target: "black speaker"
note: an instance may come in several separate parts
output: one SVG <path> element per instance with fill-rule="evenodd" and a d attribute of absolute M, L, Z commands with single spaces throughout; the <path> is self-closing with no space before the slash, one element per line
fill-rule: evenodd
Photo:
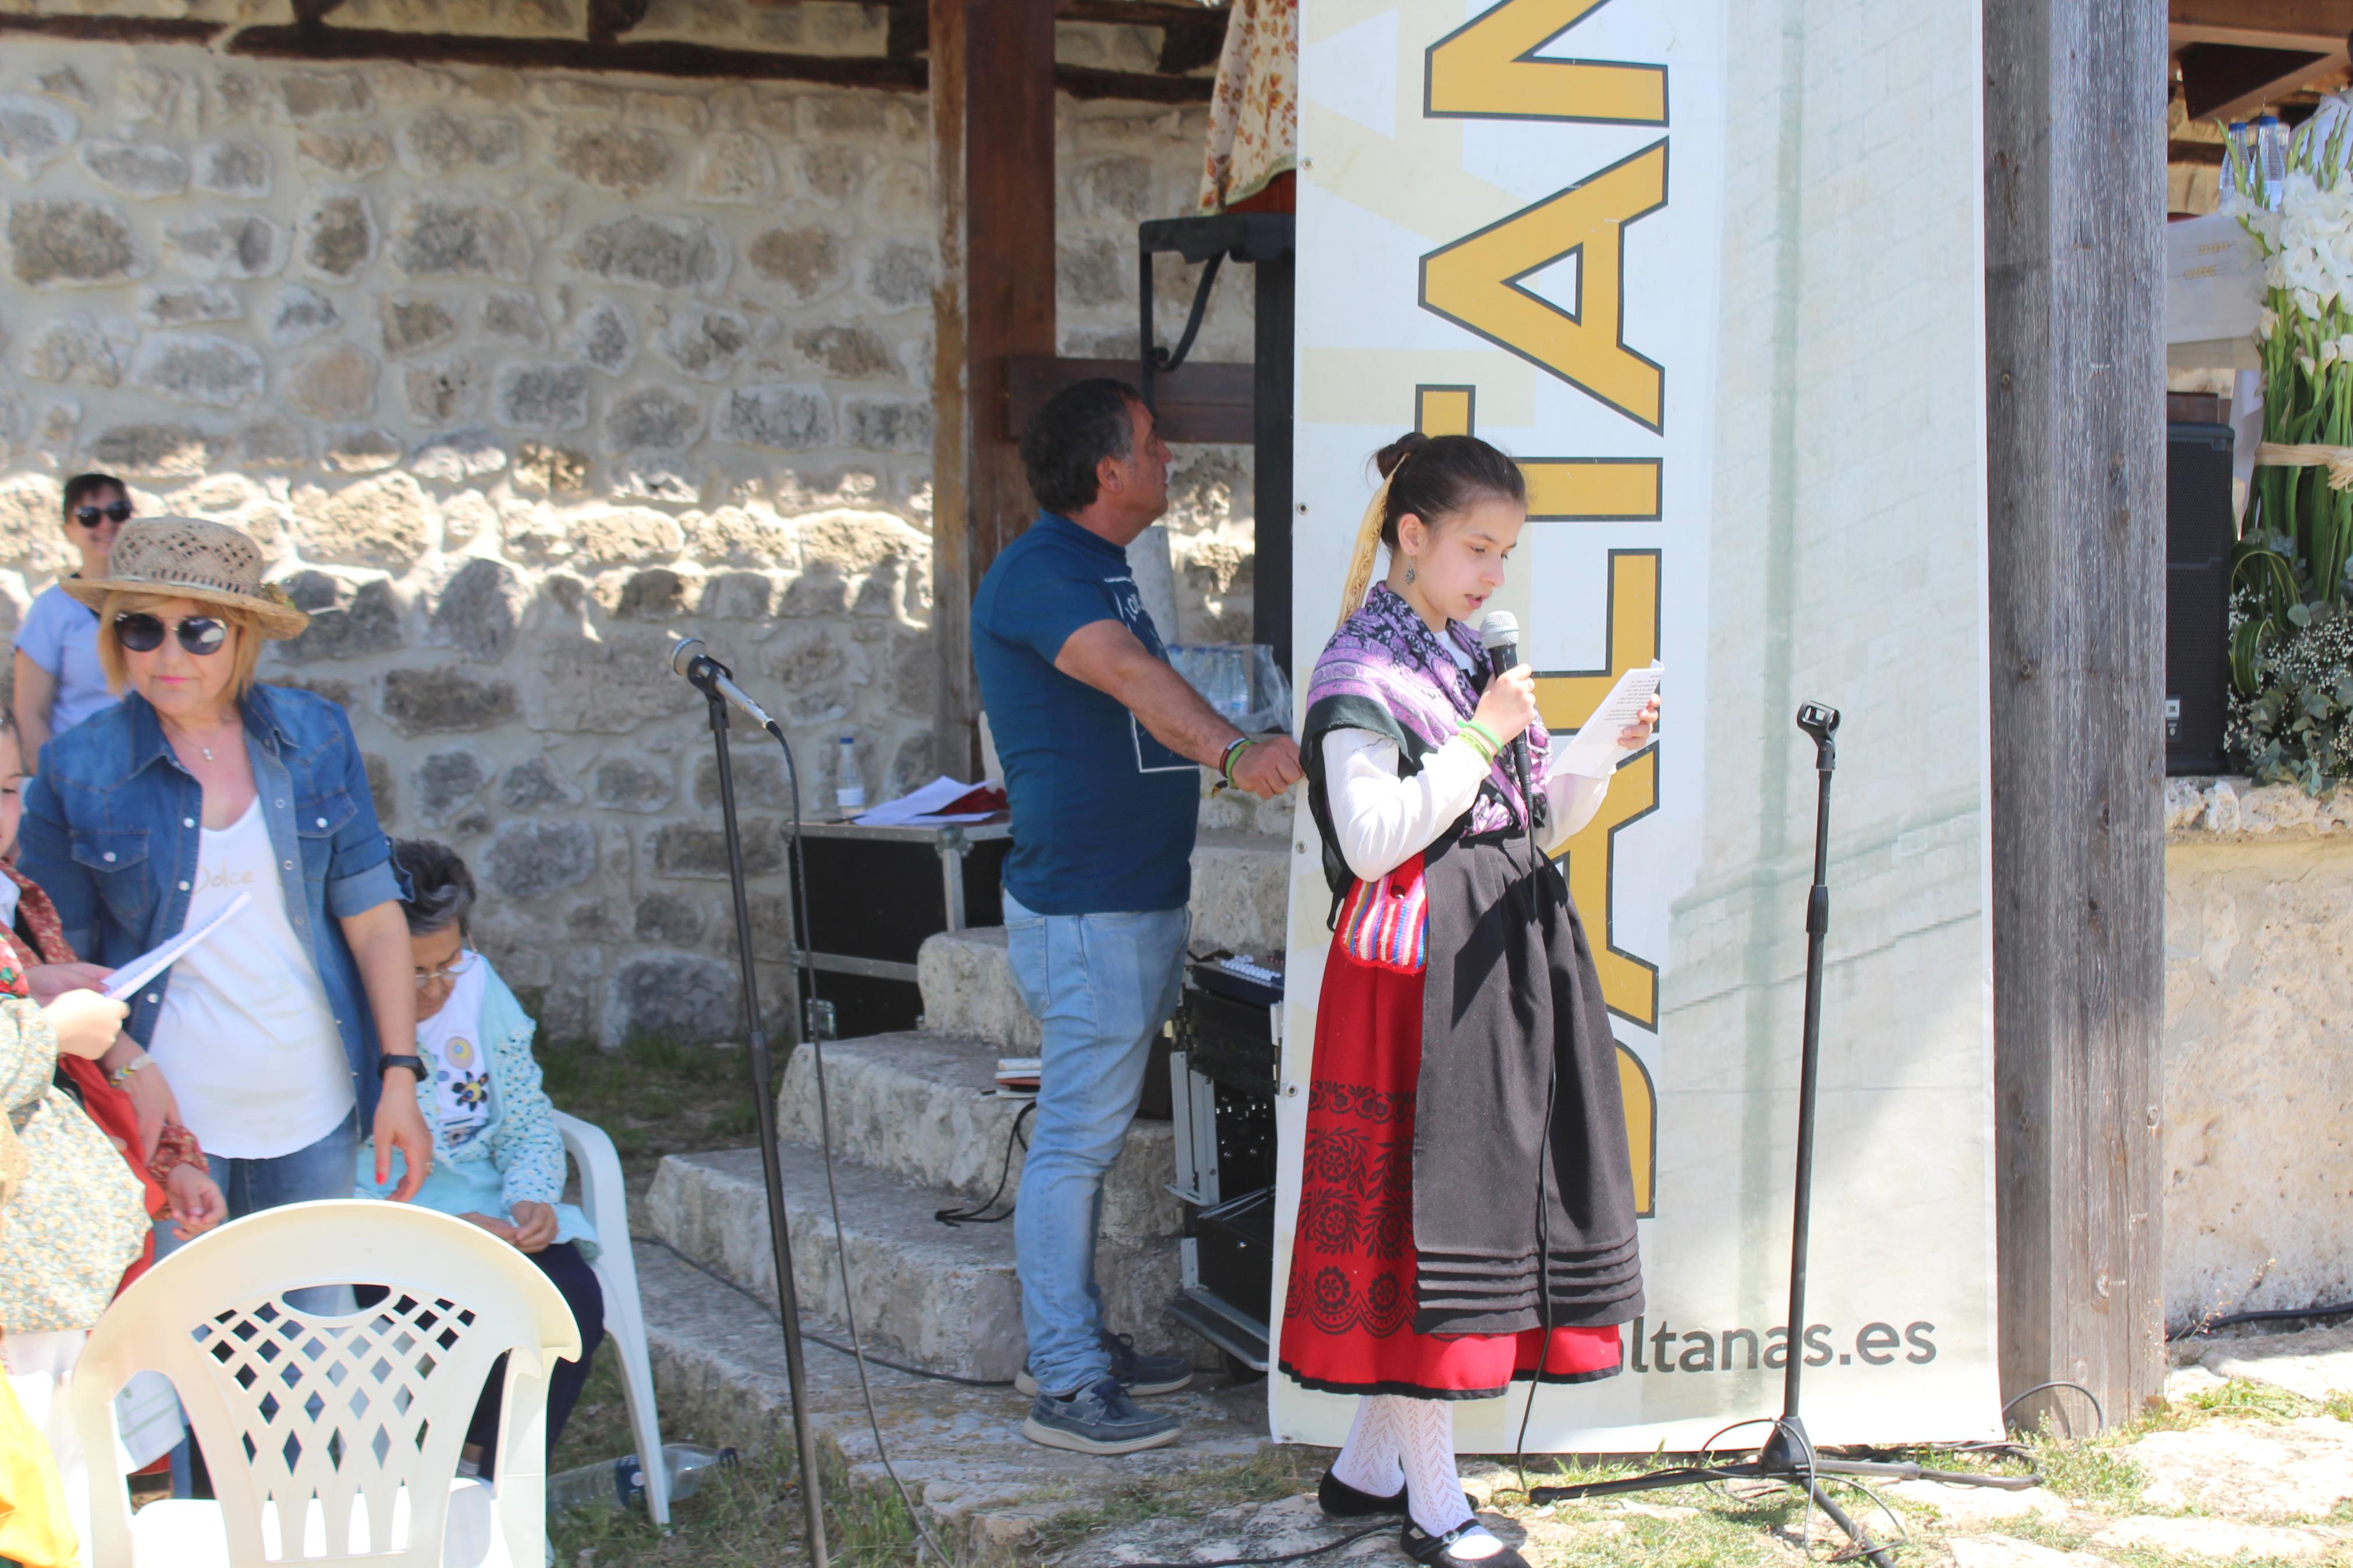
<path fill-rule="evenodd" d="M 2166 736 L 2168 774 L 2205 774 L 2224 772 L 2223 738 L 2227 696 L 2231 552 L 2238 538 L 2232 505 L 2232 430 L 2223 424 L 2177 422 L 2168 425 L 2167 519 Z"/>

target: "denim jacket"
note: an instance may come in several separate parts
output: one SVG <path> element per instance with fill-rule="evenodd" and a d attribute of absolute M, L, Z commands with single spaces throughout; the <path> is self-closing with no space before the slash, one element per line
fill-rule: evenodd
<path fill-rule="evenodd" d="M 202 788 L 171 750 L 153 708 L 134 691 L 116 706 L 55 737 L 42 750 L 37 775 L 26 786 L 18 868 L 50 895 L 72 947 L 89 961 L 117 968 L 185 929 L 200 849 Z M 256 684 L 241 704 L 248 751 L 269 841 L 280 863 L 288 921 L 309 947 L 346 1050 L 364 1131 L 372 1122 L 378 1092 L 377 1042 L 371 1007 L 339 920 L 401 897 L 386 837 L 377 821 L 356 739 L 343 708 L 311 693 Z M 125 1028 L 143 1046 L 150 1040 L 172 975 L 168 969 L 133 999 Z"/>

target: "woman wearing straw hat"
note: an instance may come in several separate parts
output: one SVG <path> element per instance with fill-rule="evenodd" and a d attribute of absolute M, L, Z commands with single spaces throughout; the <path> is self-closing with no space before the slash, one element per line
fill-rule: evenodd
<path fill-rule="evenodd" d="M 416 1038 L 414 978 L 399 889 L 348 716 L 332 700 L 253 680 L 262 641 L 299 635 L 308 617 L 263 581 L 260 552 L 240 531 L 216 522 L 164 516 L 124 526 L 103 577 L 69 583 L 68 591 L 100 612 L 99 655 L 121 703 L 52 740 L 41 775 L 26 788 L 20 864 L 52 897 L 73 948 L 101 964 L 119 967 L 248 895 L 248 905 L 131 998 L 132 1013 L 102 1065 L 134 1095 L 146 1137 L 172 1109 L 209 1152 L 232 1218 L 286 1203 L 349 1195 L 360 1126 L 372 1130 L 381 1176 L 396 1147 L 407 1167 L 394 1197 L 406 1200 L 429 1171 L 432 1142 L 417 1104 L 418 1063 Z"/>

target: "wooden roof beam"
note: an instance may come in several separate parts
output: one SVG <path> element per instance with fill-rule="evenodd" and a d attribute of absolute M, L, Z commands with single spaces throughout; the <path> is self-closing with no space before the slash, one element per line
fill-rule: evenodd
<path fill-rule="evenodd" d="M 2353 0 L 2168 0 L 2168 48 L 2178 50 L 2190 44 L 2205 43 L 2319 53 L 2343 49 L 2348 33 L 2353 31 Z"/>
<path fill-rule="evenodd" d="M 2345 72 L 2348 63 L 2346 47 L 2341 39 L 2332 51 L 2317 54 L 2294 50 L 2207 45 L 2195 46 L 2180 52 L 2185 110 L 2191 120 L 2236 121 L 2288 95 Z"/>

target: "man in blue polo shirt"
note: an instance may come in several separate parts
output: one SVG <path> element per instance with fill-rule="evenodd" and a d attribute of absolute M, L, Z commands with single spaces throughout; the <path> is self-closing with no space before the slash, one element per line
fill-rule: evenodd
<path fill-rule="evenodd" d="M 1129 568 L 1124 548 L 1166 510 L 1168 452 L 1138 394 L 1116 380 L 1089 380 L 1058 394 L 1025 432 L 1020 452 L 1042 515 L 997 558 L 976 591 L 972 617 L 975 666 L 1010 799 L 1014 844 L 1002 871 L 1009 952 L 1016 983 L 1042 1027 L 1042 1083 L 1014 1218 L 1029 1358 L 1018 1385 L 1036 1395 L 1023 1430 L 1038 1443 L 1096 1454 L 1127 1453 L 1176 1440 L 1178 1420 L 1145 1412 L 1129 1397 L 1185 1387 L 1191 1369 L 1181 1358 L 1142 1355 L 1104 1326 L 1093 1264 L 1100 1190 L 1138 1107 L 1152 1040 L 1176 1004 L 1189 925 L 1187 906 L 1201 765 L 1219 767 L 1236 786 L 1270 799 L 1300 780 L 1297 748 L 1287 737 L 1247 738 L 1216 713 L 1170 667 Z"/>

